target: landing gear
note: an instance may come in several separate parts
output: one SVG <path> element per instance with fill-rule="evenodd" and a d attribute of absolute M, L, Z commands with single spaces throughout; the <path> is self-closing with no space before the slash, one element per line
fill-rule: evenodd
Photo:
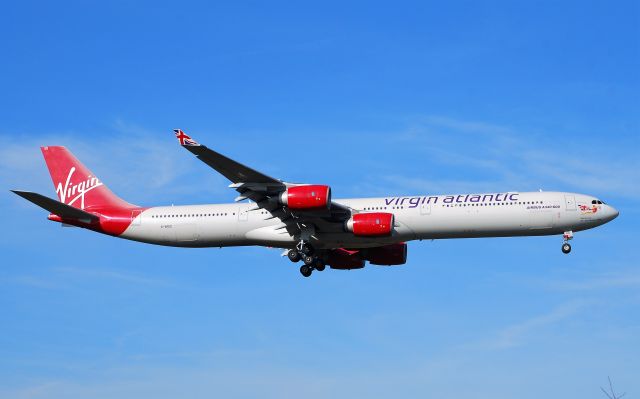
<path fill-rule="evenodd" d="M 309 243 L 303 242 L 300 248 L 300 252 L 301 252 L 306 255 L 313 255 L 315 251 L 313 247 Z"/>
<path fill-rule="evenodd" d="M 314 256 L 308 255 L 304 255 L 302 258 L 303 261 L 305 265 L 312 267 L 313 267 L 316 262 L 316 258 Z"/>
<path fill-rule="evenodd" d="M 315 249 L 308 242 L 300 241 L 296 247 L 288 251 L 287 256 L 293 263 L 302 260 L 304 264 L 300 268 L 300 273 L 305 277 L 311 276 L 313 270 L 323 271 L 325 268 L 324 262 L 319 257 L 315 255 Z"/>
<path fill-rule="evenodd" d="M 313 269 L 309 266 L 305 264 L 300 267 L 300 273 L 305 277 L 310 277 L 312 273 Z"/>
<path fill-rule="evenodd" d="M 301 256 L 299 252 L 295 249 L 292 249 L 288 251 L 287 256 L 291 262 L 297 263 L 297 262 L 301 260 Z"/>
<path fill-rule="evenodd" d="M 572 239 L 573 239 L 573 233 L 572 231 L 568 231 L 563 234 L 563 238 L 562 251 L 565 254 L 569 254 L 571 251 L 571 245 L 567 242 Z"/>

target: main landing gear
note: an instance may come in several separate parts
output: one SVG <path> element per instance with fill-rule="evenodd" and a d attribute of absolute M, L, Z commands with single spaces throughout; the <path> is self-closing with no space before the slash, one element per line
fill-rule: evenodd
<path fill-rule="evenodd" d="M 305 264 L 300 267 L 300 273 L 305 277 L 310 277 L 312 273 L 313 269 L 309 266 Z"/>
<path fill-rule="evenodd" d="M 571 251 L 571 246 L 568 241 L 572 239 L 573 239 L 573 233 L 572 231 L 568 231 L 563 234 L 563 238 L 562 251 L 565 254 L 569 254 Z"/>
<path fill-rule="evenodd" d="M 296 248 L 288 251 L 287 256 L 291 261 L 295 263 L 302 260 L 304 264 L 300 268 L 300 273 L 305 277 L 311 276 L 313 270 L 324 271 L 326 267 L 324 261 L 317 256 L 313 247 L 309 243 L 301 242 Z"/>

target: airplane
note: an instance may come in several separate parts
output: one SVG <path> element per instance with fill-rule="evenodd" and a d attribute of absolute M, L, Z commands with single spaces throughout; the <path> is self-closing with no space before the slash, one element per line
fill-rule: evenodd
<path fill-rule="evenodd" d="M 180 145 L 230 181 L 229 187 L 240 193 L 234 203 L 174 206 L 142 207 L 128 203 L 110 191 L 104 183 L 63 146 L 43 146 L 41 150 L 53 181 L 58 200 L 33 192 L 16 190 L 11 191 L 50 212 L 48 219 L 66 226 L 75 226 L 120 238 L 153 244 L 178 247 L 206 247 L 261 246 L 279 248 L 294 263 L 302 261 L 300 272 L 305 278 L 329 265 L 333 269 L 351 270 L 364 268 L 366 262 L 372 265 L 401 265 L 407 262 L 407 241 L 458 238 L 562 235 L 562 253 L 569 254 L 574 233 L 603 225 L 620 215 L 617 210 L 594 196 L 567 192 L 500 192 L 477 194 L 394 196 L 378 198 L 334 199 L 328 185 L 290 183 L 269 176 L 231 159 L 197 142 L 178 128 L 175 133 Z"/>

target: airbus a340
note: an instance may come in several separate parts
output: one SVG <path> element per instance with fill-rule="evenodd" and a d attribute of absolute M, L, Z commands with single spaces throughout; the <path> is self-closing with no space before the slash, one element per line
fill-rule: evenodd
<path fill-rule="evenodd" d="M 508 192 L 477 194 L 433 195 L 346 199 L 333 199 L 330 187 L 325 185 L 288 183 L 252 169 L 198 143 L 177 128 L 174 132 L 181 146 L 231 181 L 230 187 L 240 193 L 233 204 L 220 204 L 144 207 L 133 205 L 116 196 L 87 168 L 63 146 L 46 146 L 41 149 L 53 181 L 59 201 L 33 192 L 13 190 L 13 192 L 50 212 L 48 219 L 67 225 L 80 227 L 121 238 L 165 246 L 190 247 L 263 246 L 282 248 L 292 262 L 303 262 L 299 272 L 308 278 L 314 270 L 323 271 L 327 265 L 335 269 L 360 269 L 368 262 L 374 265 L 400 265 L 407 262 L 407 241 L 430 239 L 488 237 L 563 235 L 562 252 L 569 253 L 574 232 L 594 228 L 610 221 L 619 215 L 617 210 L 593 196 L 566 192 Z"/>

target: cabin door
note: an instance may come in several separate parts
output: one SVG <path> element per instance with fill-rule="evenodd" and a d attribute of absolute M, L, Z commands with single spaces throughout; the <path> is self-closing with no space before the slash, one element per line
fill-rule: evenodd
<path fill-rule="evenodd" d="M 575 196 L 571 195 L 566 195 L 565 198 L 566 210 L 571 211 L 576 210 L 576 205 Z"/>

